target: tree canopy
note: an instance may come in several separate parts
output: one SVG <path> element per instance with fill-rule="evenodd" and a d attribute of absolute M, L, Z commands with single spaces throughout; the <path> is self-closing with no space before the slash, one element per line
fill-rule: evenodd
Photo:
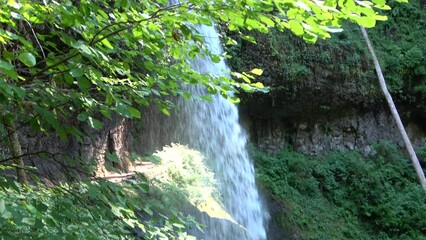
<path fill-rule="evenodd" d="M 79 137 L 81 133 L 74 125 L 64 125 L 63 120 L 75 119 L 86 123 L 94 128 L 102 128 L 102 123 L 94 116 L 110 117 L 113 111 L 125 117 L 140 118 L 139 106 L 155 103 L 166 113 L 173 104 L 162 96 L 169 95 L 189 97 L 189 93 L 182 89 L 183 84 L 199 84 L 207 88 L 209 93 L 220 93 L 227 98 L 228 92 L 237 91 L 241 88 L 248 91 L 264 87 L 251 82 L 251 73 L 237 74 L 235 80 L 210 74 L 202 75 L 191 69 L 188 60 L 197 56 L 206 56 L 217 62 L 222 56 L 211 54 L 203 44 L 203 38 L 192 28 L 194 24 L 210 25 L 217 22 L 227 27 L 229 31 L 255 30 L 265 32 L 274 27 L 283 30 L 288 30 L 310 42 L 315 42 L 317 38 L 328 38 L 332 32 L 341 31 L 342 20 L 349 20 L 366 27 L 373 27 L 377 21 L 387 18 L 376 11 L 389 8 L 384 0 L 363 1 L 343 0 L 312 1 L 308 0 L 224 1 L 220 0 L 210 1 L 193 0 L 168 4 L 167 0 L 130 0 L 108 1 L 104 0 L 52 1 L 2 0 L 0 6 L 0 51 L 0 101 L 3 118 L 13 117 L 37 130 L 49 132 L 53 130 L 64 140 L 70 135 Z M 250 36 L 240 33 L 241 37 L 251 41 Z M 227 39 L 228 45 L 233 43 L 232 39 Z"/>

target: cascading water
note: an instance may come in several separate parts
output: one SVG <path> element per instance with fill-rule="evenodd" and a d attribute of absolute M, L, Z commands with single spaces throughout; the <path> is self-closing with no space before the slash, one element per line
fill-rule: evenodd
<path fill-rule="evenodd" d="M 180 102 L 179 124 L 177 132 L 180 141 L 203 153 L 208 161 L 209 166 L 215 174 L 225 210 L 229 213 L 238 224 L 228 221 L 208 220 L 204 223 L 209 227 L 203 239 L 222 240 L 233 239 L 266 239 L 265 223 L 267 214 L 261 203 L 255 183 L 254 169 L 246 149 L 247 138 L 238 121 L 238 112 L 237 107 L 219 95 L 215 95 L 212 102 L 194 100 Z M 201 73 L 208 73 L 223 76 L 228 73 L 229 69 L 223 60 L 218 63 L 214 63 L 208 58 L 199 57 L 192 62 L 193 69 Z M 209 47 L 211 52 L 215 54 L 222 54 L 222 49 L 220 43 L 219 36 L 214 27 L 208 26 L 195 26 L 199 33 L 205 38 L 205 42 Z M 199 87 L 191 87 L 192 96 L 205 96 L 205 91 Z"/>

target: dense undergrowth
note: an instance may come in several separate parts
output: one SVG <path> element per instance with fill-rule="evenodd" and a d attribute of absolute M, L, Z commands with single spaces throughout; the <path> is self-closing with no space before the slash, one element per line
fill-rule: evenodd
<path fill-rule="evenodd" d="M 397 147 L 388 143 L 380 143 L 375 146 L 374 154 L 364 158 L 358 151 L 344 152 L 335 152 L 320 156 L 309 156 L 289 151 L 284 151 L 275 155 L 269 155 L 254 151 L 254 157 L 257 170 L 257 177 L 260 184 L 285 208 L 272 210 L 272 220 L 281 227 L 286 229 L 294 239 L 426 239 L 426 197 L 408 160 Z"/>
<path fill-rule="evenodd" d="M 221 205 L 212 199 L 217 199 L 213 175 L 204 164 L 202 155 L 198 152 L 179 145 L 175 145 L 157 153 L 154 158 L 158 161 L 155 175 L 148 179 L 142 174 L 137 174 L 134 178 L 118 183 L 111 182 L 101 178 L 70 183 L 64 183 L 49 187 L 42 185 L 32 185 L 22 186 L 12 178 L 5 176 L 0 176 L 0 239 L 73 239 L 196 239 L 192 235 L 202 232 L 202 225 L 197 222 L 197 206 L 210 204 L 207 208 L 212 209 L 212 202 L 217 208 Z M 184 210 L 189 212 L 193 215 L 184 214 Z M 226 218 L 225 214 L 219 217 Z"/>
<path fill-rule="evenodd" d="M 150 190 L 146 182 L 142 180 L 133 180 L 121 185 L 112 183 L 105 180 L 89 181 L 71 185 L 65 184 L 51 188 L 31 186 L 23 187 L 11 180 L 1 177 L 2 185 L 0 192 L 0 239 L 75 239 L 192 239 L 186 232 L 185 228 L 194 228 L 198 225 L 193 218 L 185 215 L 171 204 L 165 200 L 171 198 L 171 192 L 165 192 L 154 189 Z M 153 193 L 158 199 L 153 202 Z M 173 196 L 177 195 L 175 188 Z"/>

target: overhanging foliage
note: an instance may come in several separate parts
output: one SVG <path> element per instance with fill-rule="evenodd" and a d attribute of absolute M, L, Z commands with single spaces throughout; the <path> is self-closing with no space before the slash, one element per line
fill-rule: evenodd
<path fill-rule="evenodd" d="M 330 32 L 340 31 L 341 21 L 346 19 L 371 28 L 377 20 L 386 20 L 374 9 L 389 9 L 384 0 L 366 1 L 290 1 L 278 0 L 270 1 L 202 1 L 194 0 L 171 4 L 166 1 L 131 0 L 113 1 L 30 1 L 2 0 L 0 10 L 0 39 L 1 47 L 0 70 L 0 99 L 2 115 L 7 118 L 10 114 L 22 124 L 31 125 L 34 129 L 48 132 L 53 130 L 64 140 L 68 135 L 79 136 L 83 135 L 75 124 L 63 125 L 64 119 L 84 122 L 94 128 L 100 129 L 103 125 L 97 118 L 100 114 L 109 119 L 113 111 L 125 117 L 140 118 L 139 106 L 155 102 L 165 114 L 173 104 L 162 96 L 179 95 L 188 97 L 189 93 L 181 88 L 182 84 L 199 84 L 205 86 L 211 94 L 218 92 L 228 98 L 228 93 L 239 89 L 250 90 L 264 87 L 258 84 L 243 83 L 224 77 L 199 74 L 191 69 L 187 60 L 199 56 L 210 57 L 215 63 L 222 57 L 212 54 L 203 44 L 202 37 L 191 26 L 195 24 L 211 25 L 212 21 L 224 23 L 232 32 L 244 29 L 266 32 L 273 27 L 283 30 L 287 29 L 313 43 L 317 38 L 330 38 Z M 249 35 L 242 38 L 251 39 Z"/>

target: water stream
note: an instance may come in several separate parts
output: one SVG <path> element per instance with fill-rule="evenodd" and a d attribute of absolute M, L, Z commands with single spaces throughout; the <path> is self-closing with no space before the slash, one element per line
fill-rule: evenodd
<path fill-rule="evenodd" d="M 188 101 L 179 102 L 180 113 L 177 134 L 182 142 L 202 152 L 206 157 L 209 166 L 215 174 L 219 189 L 221 193 L 223 204 L 226 210 L 238 224 L 206 218 L 208 229 L 203 239 L 222 240 L 230 239 L 234 240 L 247 239 L 266 239 L 265 221 L 267 214 L 261 203 L 258 191 L 255 184 L 254 168 L 246 150 L 247 136 L 240 125 L 237 107 L 217 94 L 211 102 L 192 99 Z M 229 68 L 223 60 L 218 63 L 214 63 L 208 58 L 199 57 L 192 62 L 193 69 L 203 73 L 208 73 L 223 76 L 229 73 Z M 199 33 L 205 37 L 205 42 L 213 53 L 221 55 L 222 51 L 219 36 L 214 27 L 208 26 L 195 26 Z M 196 86 L 191 88 L 191 92 L 195 96 L 205 95 L 204 89 Z"/>

